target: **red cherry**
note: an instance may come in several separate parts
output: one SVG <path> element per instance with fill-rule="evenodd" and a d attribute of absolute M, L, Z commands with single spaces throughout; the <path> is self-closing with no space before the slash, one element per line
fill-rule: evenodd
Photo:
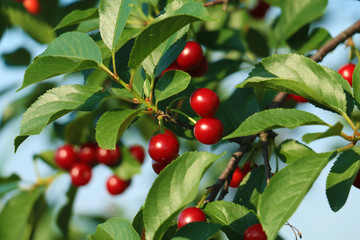
<path fill-rule="evenodd" d="M 211 118 L 203 118 L 197 121 L 197 122 L 194 127 L 193 132 L 196 139 L 200 142 L 204 144 L 208 144 L 209 145 L 217 143 L 222 138 L 223 130 L 223 126 L 221 122 L 221 121 L 214 117 L 209 117 Z"/>
<path fill-rule="evenodd" d="M 340 73 L 344 79 L 347 80 L 351 87 L 352 85 L 353 77 L 353 73 L 356 65 L 355 65 L 351 63 L 347 64 L 341 67 L 338 71 L 339 75 Z"/>
<path fill-rule="evenodd" d="M 267 237 L 265 233 L 262 228 L 261 224 L 259 223 L 254 225 L 253 225 L 247 228 L 244 234 L 244 240 L 267 240 Z"/>
<path fill-rule="evenodd" d="M 130 184 L 131 181 L 129 180 L 124 180 L 120 178 L 116 175 L 111 175 L 113 176 L 109 177 L 106 183 L 106 185 L 107 189 L 110 194 L 115 195 L 120 194 L 125 191 Z"/>
<path fill-rule="evenodd" d="M 354 186 L 359 189 L 360 189 L 360 171 L 359 171 L 353 183 L 353 187 Z"/>
<path fill-rule="evenodd" d="M 178 155 L 179 149 L 179 145 L 178 140 L 174 137 L 170 135 L 161 134 L 157 134 L 151 138 L 148 144 L 148 152 L 151 158 L 156 161 L 162 163 L 171 161 L 177 157 Z"/>
<path fill-rule="evenodd" d="M 27 11 L 31 14 L 36 15 L 40 13 L 40 4 L 38 0 L 24 0 L 23 3 L 23 5 Z"/>
<path fill-rule="evenodd" d="M 81 186 L 85 185 L 90 181 L 92 174 L 92 170 L 87 164 L 83 163 L 77 163 L 73 165 L 70 170 L 70 174 L 72 182 L 73 185 L 77 186 Z"/>
<path fill-rule="evenodd" d="M 165 129 L 164 132 L 165 135 L 169 135 L 175 137 L 176 139 L 176 137 L 175 133 L 168 129 Z"/>
<path fill-rule="evenodd" d="M 190 104 L 192 108 L 199 116 L 204 117 L 211 117 L 215 114 L 218 109 L 219 105 L 219 99 L 216 93 L 213 91 L 207 88 L 199 88 L 192 93 L 190 97 Z"/>
<path fill-rule="evenodd" d="M 295 102 L 300 103 L 304 103 L 309 101 L 305 98 L 304 97 L 292 94 L 289 94 L 288 97 L 288 99 L 293 99 Z"/>
<path fill-rule="evenodd" d="M 198 67 L 197 67 L 193 69 L 188 71 L 188 72 L 191 76 L 192 77 L 201 77 L 205 75 L 208 69 L 208 62 L 205 56 L 203 56 L 203 57 Z"/>
<path fill-rule="evenodd" d="M 189 41 L 186 45 L 184 49 L 177 58 L 176 61 L 178 65 L 182 70 L 187 71 L 191 70 L 198 67 L 200 65 L 203 55 L 202 49 L 200 45 L 196 42 L 192 41 Z"/>
<path fill-rule="evenodd" d="M 232 176 L 232 178 L 229 184 L 230 187 L 234 188 L 238 188 L 241 182 L 245 175 L 238 166 L 237 168 L 236 166 L 236 168 Z"/>
<path fill-rule="evenodd" d="M 201 221 L 205 222 L 207 221 L 206 217 L 204 213 L 201 209 L 194 207 L 190 207 L 185 209 L 184 209 L 180 214 L 178 218 L 178 229 L 189 223 L 193 222 L 197 222 Z"/>
<path fill-rule="evenodd" d="M 156 174 L 160 174 L 160 172 L 170 163 L 166 162 L 162 163 L 163 162 L 159 162 L 152 160 L 152 167 L 154 171 Z"/>
<path fill-rule="evenodd" d="M 97 155 L 97 158 L 98 162 L 104 164 L 108 166 L 113 166 L 118 164 L 120 160 L 121 156 L 121 151 L 117 145 L 115 150 L 109 150 L 98 147 L 96 157 Z"/>
<path fill-rule="evenodd" d="M 96 163 L 97 159 L 97 153 L 98 145 L 94 143 L 86 143 L 81 146 L 79 151 L 78 154 L 79 161 L 89 165 Z"/>
<path fill-rule="evenodd" d="M 132 156 L 141 163 L 143 163 L 145 158 L 145 154 L 144 149 L 142 146 L 138 145 L 134 145 L 130 147 L 129 150 Z"/>
<path fill-rule="evenodd" d="M 163 74 L 168 71 L 181 70 L 182 70 L 180 66 L 175 62 L 174 62 L 171 64 L 164 70 L 163 71 L 159 76 L 159 78 L 162 77 Z"/>
<path fill-rule="evenodd" d="M 249 10 L 249 13 L 253 18 L 260 19 L 264 17 L 266 13 L 270 6 L 269 4 L 262 0 L 259 0 L 259 1 L 255 7 Z"/>
<path fill-rule="evenodd" d="M 245 162 L 247 163 L 243 166 L 242 171 L 244 175 L 244 176 L 254 168 L 258 166 L 256 163 L 249 162 Z"/>
<path fill-rule="evenodd" d="M 71 168 L 77 161 L 77 155 L 73 147 L 74 146 L 69 145 L 68 143 L 57 149 L 55 155 L 55 161 L 59 167 L 60 167 L 67 170 Z"/>

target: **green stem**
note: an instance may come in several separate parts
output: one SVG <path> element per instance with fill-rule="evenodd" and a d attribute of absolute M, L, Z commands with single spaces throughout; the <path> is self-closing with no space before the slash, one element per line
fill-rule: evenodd
<path fill-rule="evenodd" d="M 159 125 L 160 131 L 160 133 L 164 133 L 165 129 L 164 128 L 163 117 L 162 116 L 158 116 Z"/>
<path fill-rule="evenodd" d="M 196 206 L 196 208 L 200 208 L 203 203 L 208 195 L 210 194 L 210 189 L 208 189 L 201 199 Z"/>
<path fill-rule="evenodd" d="M 338 154 L 339 153 L 347 150 L 353 147 L 356 143 L 357 142 L 351 142 L 351 143 L 344 147 L 337 149 Z"/>
<path fill-rule="evenodd" d="M 132 89 L 133 81 L 135 73 L 135 70 L 132 69 L 131 71 L 132 71 L 129 83 L 129 88 Z"/>
<path fill-rule="evenodd" d="M 113 49 L 112 54 L 112 60 L 113 64 L 114 74 L 116 76 L 118 76 L 116 68 L 115 53 L 115 49 Z"/>
<path fill-rule="evenodd" d="M 194 124 L 195 124 L 198 122 L 192 118 L 188 115 L 181 111 L 176 109 L 168 109 L 172 112 L 175 112 L 180 114 L 184 116 L 185 117 Z"/>
<path fill-rule="evenodd" d="M 355 132 L 357 132 L 358 129 L 356 127 L 349 117 L 344 113 L 341 114 L 344 118 L 349 124 L 354 131 Z"/>
<path fill-rule="evenodd" d="M 155 78 L 151 78 L 150 92 L 149 96 L 149 100 L 151 103 L 153 99 L 153 95 L 155 83 Z"/>
<path fill-rule="evenodd" d="M 354 52 L 355 52 L 355 54 L 360 62 L 360 54 L 356 47 L 354 46 L 352 47 Z"/>

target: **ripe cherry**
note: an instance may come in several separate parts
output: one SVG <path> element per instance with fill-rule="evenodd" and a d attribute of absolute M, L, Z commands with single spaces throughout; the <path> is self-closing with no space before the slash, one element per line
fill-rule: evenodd
<path fill-rule="evenodd" d="M 94 143 L 86 143 L 81 146 L 79 151 L 78 153 L 78 157 L 79 161 L 89 165 L 96 163 L 97 159 L 97 153 L 98 145 Z"/>
<path fill-rule="evenodd" d="M 183 70 L 187 72 L 188 71 L 197 68 L 200 64 L 202 60 L 203 54 L 201 46 L 198 43 L 193 41 L 189 41 L 186 45 L 184 49 L 177 58 L 176 61 L 179 67 Z"/>
<path fill-rule="evenodd" d="M 232 178 L 229 184 L 230 187 L 234 188 L 238 188 L 241 182 L 245 175 L 238 166 L 237 168 L 236 166 L 236 168 L 232 176 Z"/>
<path fill-rule="evenodd" d="M 184 209 L 180 214 L 178 218 L 178 229 L 189 223 L 194 222 L 204 221 L 205 222 L 207 221 L 206 217 L 204 213 L 201 209 L 194 207 L 191 207 Z"/>
<path fill-rule="evenodd" d="M 208 144 L 209 145 L 217 143 L 222 138 L 223 130 L 223 126 L 221 122 L 221 121 L 214 117 L 211 117 L 207 118 L 203 118 L 197 121 L 197 122 L 194 127 L 193 132 L 196 139 L 200 142 L 204 144 Z"/>
<path fill-rule="evenodd" d="M 40 5 L 39 0 L 24 0 L 23 3 L 23 5 L 27 11 L 31 14 L 36 15 L 40 13 Z"/>
<path fill-rule="evenodd" d="M 257 223 L 247 228 L 244 234 L 244 240 L 267 240 L 267 237 L 265 233 L 262 228 L 261 224 L 259 223 Z"/>
<path fill-rule="evenodd" d="M 304 103 L 309 101 L 305 98 L 304 97 L 292 94 L 289 94 L 288 97 L 288 99 L 293 99 L 295 102 L 300 103 Z"/>
<path fill-rule="evenodd" d="M 190 97 L 190 105 L 192 108 L 199 116 L 204 117 L 211 117 L 215 114 L 218 109 L 219 105 L 219 99 L 216 93 L 213 91 L 207 88 L 199 88 L 192 93 Z"/>
<path fill-rule="evenodd" d="M 124 180 L 120 178 L 116 175 L 111 175 L 113 176 L 109 177 L 106 183 L 106 185 L 107 189 L 110 194 L 115 195 L 120 194 L 125 191 L 130 184 L 131 181 L 129 180 Z"/>
<path fill-rule="evenodd" d="M 162 77 L 163 74 L 168 71 L 181 70 L 182 70 L 180 66 L 175 62 L 174 62 L 171 64 L 164 70 L 163 71 L 159 76 L 159 78 Z"/>
<path fill-rule="evenodd" d="M 117 165 L 120 161 L 121 155 L 121 151 L 117 145 L 115 150 L 111 150 L 100 148 L 102 147 L 98 147 L 96 157 L 97 155 L 97 158 L 98 162 L 104 164 L 108 166 L 112 166 Z"/>
<path fill-rule="evenodd" d="M 144 149 L 142 146 L 138 145 L 134 145 L 130 147 L 129 150 L 132 156 L 141 163 L 143 163 L 145 158 L 145 154 Z"/>
<path fill-rule="evenodd" d="M 157 134 L 151 138 L 148 144 L 148 152 L 151 158 L 155 161 L 163 163 L 165 162 L 169 162 L 176 158 L 178 155 L 179 149 L 179 145 L 178 140 L 174 137 L 170 135 L 161 134 Z"/>
<path fill-rule="evenodd" d="M 74 146 L 68 145 L 70 144 L 65 144 L 57 149 L 55 155 L 55 161 L 59 167 L 60 167 L 67 170 L 71 168 L 77 161 L 77 155 L 73 147 Z"/>
<path fill-rule="evenodd" d="M 70 170 L 70 174 L 72 182 L 73 185 L 77 186 L 81 186 L 85 185 L 90 181 L 92 174 L 92 170 L 87 164 L 83 163 L 77 163 L 73 165 Z"/>
<path fill-rule="evenodd" d="M 351 87 L 352 85 L 353 77 L 353 73 L 356 65 L 355 65 L 351 63 L 347 64 L 341 67 L 338 71 L 339 75 L 340 73 L 344 79 L 347 80 Z"/>
<path fill-rule="evenodd" d="M 161 163 L 163 162 L 159 162 L 152 160 L 152 167 L 154 171 L 156 174 L 160 174 L 160 173 L 170 162 L 169 163 L 167 162 Z"/>
<path fill-rule="evenodd" d="M 269 4 L 262 0 L 259 0 L 256 6 L 253 8 L 249 10 L 249 14 L 254 18 L 259 19 L 263 18 L 265 15 L 270 6 Z"/>
<path fill-rule="evenodd" d="M 353 187 L 354 186 L 359 189 L 360 189 L 360 171 L 359 171 L 353 183 Z"/>
<path fill-rule="evenodd" d="M 175 137 L 176 139 L 176 137 L 175 133 L 168 129 L 165 129 L 164 132 L 165 135 L 169 135 Z"/>
<path fill-rule="evenodd" d="M 201 77 L 205 75 L 208 69 L 208 62 L 205 56 L 203 56 L 203 57 L 198 67 L 197 67 L 193 69 L 188 71 L 188 72 L 191 76 L 192 77 Z"/>
<path fill-rule="evenodd" d="M 254 168 L 258 166 L 256 163 L 248 162 L 247 161 L 243 167 L 242 166 L 242 171 L 244 175 L 244 176 Z"/>

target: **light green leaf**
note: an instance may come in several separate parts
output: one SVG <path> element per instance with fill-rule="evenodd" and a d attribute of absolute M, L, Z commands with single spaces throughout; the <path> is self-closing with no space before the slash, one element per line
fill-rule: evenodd
<path fill-rule="evenodd" d="M 283 40 L 284 41 L 290 36 L 303 26 L 308 23 L 322 16 L 326 8 L 327 4 L 327 0 L 308 0 L 296 1 L 280 0 L 280 7 L 282 11 L 279 20 L 275 26 L 274 33 L 276 44 L 280 44 Z"/>
<path fill-rule="evenodd" d="M 271 109 L 262 111 L 255 114 L 249 117 L 232 133 L 223 138 L 228 139 L 236 137 L 245 136 L 256 134 L 260 132 L 278 128 L 295 128 L 299 126 L 308 125 L 326 125 L 326 123 L 315 115 L 301 110 L 293 109 L 284 109 L 279 108 L 275 109 Z"/>
<path fill-rule="evenodd" d="M 276 150 L 277 153 L 280 158 L 284 163 L 289 164 L 290 164 L 304 157 L 313 154 L 317 154 L 312 149 L 305 145 L 295 140 L 291 139 L 287 139 L 280 144 Z"/>
<path fill-rule="evenodd" d="M 96 19 L 98 16 L 98 9 L 96 8 L 89 8 L 91 9 L 81 10 L 75 10 L 66 15 L 54 29 L 55 30 L 65 27 L 73 25 L 89 20 Z"/>
<path fill-rule="evenodd" d="M 120 39 L 121 35 L 126 23 L 128 17 L 129 17 L 133 4 L 133 0 L 120 0 L 116 1 L 110 0 L 101 0 L 99 6 L 100 28 L 100 33 L 103 40 L 105 44 L 112 52 Z"/>
<path fill-rule="evenodd" d="M 354 147 L 346 151 L 341 154 L 335 162 L 327 178 L 326 187 L 326 193 L 329 204 L 332 210 L 335 212 L 341 209 L 346 202 L 350 189 L 360 169 L 360 147 Z"/>
<path fill-rule="evenodd" d="M 221 228 L 221 224 L 202 222 L 192 222 L 182 227 L 176 232 L 175 237 L 184 237 L 185 239 L 192 240 L 206 240 L 210 238 Z"/>
<path fill-rule="evenodd" d="M 250 210 L 245 207 L 231 202 L 220 201 L 216 201 L 207 204 L 204 210 L 205 213 L 210 217 L 212 222 L 216 223 L 220 223 L 222 226 L 222 230 L 225 232 L 229 239 L 242 239 L 245 231 L 248 227 L 254 224 L 258 223 L 256 215 Z"/>
<path fill-rule="evenodd" d="M 260 198 L 258 209 L 258 215 L 263 228 L 266 233 L 268 240 L 274 240 L 281 228 L 295 211 L 323 169 L 327 164 L 336 154 L 336 152 L 327 152 L 314 155 L 314 154 L 302 158 L 287 166 L 274 175 Z"/>
<path fill-rule="evenodd" d="M 123 110 L 112 110 L 108 111 L 101 116 L 97 123 L 96 130 L 96 140 L 101 148 L 110 149 L 114 150 L 119 139 L 124 132 L 135 118 L 140 114 L 143 109 L 131 110 L 133 109 L 125 109 Z"/>
<path fill-rule="evenodd" d="M 60 117 L 74 110 L 83 111 L 90 111 L 97 107 L 100 102 L 108 93 L 106 92 L 101 92 L 102 88 L 100 87 L 92 87 L 80 85 L 67 85 L 49 90 L 28 108 L 24 114 L 21 122 L 20 133 L 15 140 L 15 152 L 18 147 L 28 136 L 40 134 L 41 132 L 46 126 Z"/>
<path fill-rule="evenodd" d="M 168 227 L 170 226 L 173 219 L 180 211 L 196 197 L 198 190 L 200 181 L 203 175 L 213 162 L 221 156 L 205 152 L 186 152 L 168 165 L 159 175 L 153 184 L 147 196 L 143 213 L 147 239 L 160 239 Z"/>
<path fill-rule="evenodd" d="M 59 168 L 55 161 L 55 151 L 53 150 L 48 150 L 34 155 L 33 158 L 35 160 L 39 159 L 43 161 L 45 163 L 51 167 L 55 169 L 57 169 Z"/>
<path fill-rule="evenodd" d="M 140 162 L 135 159 L 130 153 L 128 148 L 122 145 L 121 150 L 122 155 L 121 158 L 121 164 L 113 169 L 114 173 L 119 177 L 122 179 L 126 180 L 130 180 L 133 176 L 141 172 L 141 166 Z"/>
<path fill-rule="evenodd" d="M 130 57 L 129 66 L 130 68 L 134 69 L 142 63 L 146 57 L 165 41 L 170 37 L 176 32 L 181 29 L 188 24 L 197 21 L 206 21 L 211 19 L 205 7 L 201 3 L 197 2 L 190 1 L 175 10 L 166 12 L 162 15 L 149 24 L 147 28 L 142 31 L 136 40 Z"/>
<path fill-rule="evenodd" d="M 89 240 L 140 240 L 139 236 L 133 228 L 131 224 L 128 220 L 119 217 L 115 217 L 108 220 L 104 223 L 98 225 L 95 233 L 89 236 Z"/>
<path fill-rule="evenodd" d="M 78 32 L 69 32 L 64 34 L 63 34 L 50 43 L 45 51 L 37 57 L 31 65 L 26 70 L 23 83 L 19 90 L 20 90 L 32 84 L 39 82 L 43 80 L 63 74 L 81 70 L 91 68 L 95 68 L 102 63 L 101 53 L 98 47 L 92 39 L 87 34 Z"/>
<path fill-rule="evenodd" d="M 350 113 L 353 108 L 353 99 L 350 85 L 338 73 L 333 70 L 320 65 L 308 58 L 297 54 L 277 54 L 264 59 L 259 63 L 255 65 L 255 67 L 249 75 L 249 78 L 245 80 L 242 84 L 237 85 L 237 87 L 257 87 L 270 89 L 295 94 L 306 98 L 310 100 L 315 104 L 322 107 L 327 110 L 331 109 L 340 114 Z"/>
<path fill-rule="evenodd" d="M 157 103 L 170 97 L 186 89 L 189 84 L 191 80 L 191 76 L 188 74 L 182 71 L 170 71 L 168 72 L 167 72 L 160 78 L 156 84 L 155 88 L 155 92 L 156 102 Z"/>
<path fill-rule="evenodd" d="M 324 132 L 314 133 L 310 133 L 303 135 L 302 140 L 307 143 L 309 143 L 315 140 L 333 136 L 339 136 L 343 128 L 343 124 L 340 122 L 339 122 L 332 126 Z"/>
<path fill-rule="evenodd" d="M 45 188 L 42 186 L 28 190 L 24 190 L 19 193 L 9 200 L 0 213 L 0 239 L 13 240 L 26 239 L 26 231 L 28 223 L 29 218 L 33 209 L 35 203 L 44 193 Z"/>
<path fill-rule="evenodd" d="M 357 64 L 354 70 L 353 75 L 353 90 L 357 106 L 360 107 L 360 64 Z"/>

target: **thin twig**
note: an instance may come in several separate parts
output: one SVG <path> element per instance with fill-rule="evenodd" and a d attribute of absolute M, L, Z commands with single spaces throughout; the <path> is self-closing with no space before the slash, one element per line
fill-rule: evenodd
<path fill-rule="evenodd" d="M 267 184 L 269 183 L 271 175 L 271 169 L 269 161 L 269 157 L 268 146 L 269 145 L 268 140 L 268 133 L 264 131 L 261 131 L 259 135 L 261 143 L 262 154 L 264 161 L 265 170 L 267 182 Z"/>
<path fill-rule="evenodd" d="M 193 129 L 193 126 L 188 123 L 182 121 L 178 119 L 171 116 L 171 115 L 160 110 L 158 110 L 155 117 L 162 116 L 164 121 L 173 123 L 174 124 L 181 127 L 185 130 L 189 129 Z"/>
<path fill-rule="evenodd" d="M 212 0 L 214 1 L 210 1 L 203 4 L 203 6 L 208 7 L 214 6 L 216 5 L 223 4 L 225 0 Z"/>

